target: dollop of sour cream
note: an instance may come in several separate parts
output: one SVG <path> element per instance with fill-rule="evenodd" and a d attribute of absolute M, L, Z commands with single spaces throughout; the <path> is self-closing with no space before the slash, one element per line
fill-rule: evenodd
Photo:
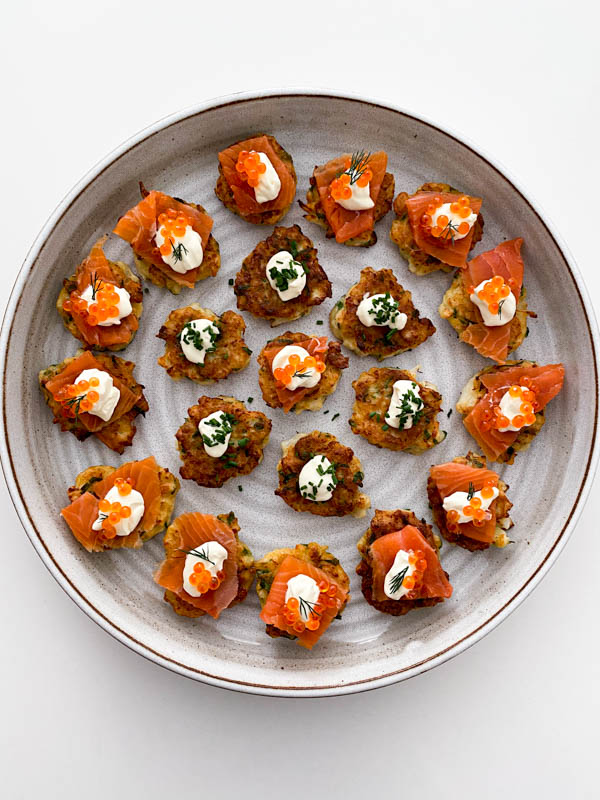
<path fill-rule="evenodd" d="M 322 455 L 316 455 L 307 462 L 303 467 L 300 473 L 298 483 L 301 496 L 306 499 L 316 502 L 324 502 L 329 500 L 332 496 L 338 481 L 335 474 L 335 470 L 329 459 Z"/>
<path fill-rule="evenodd" d="M 113 378 L 109 373 L 94 368 L 82 371 L 75 380 L 75 383 L 84 380 L 89 382 L 91 378 L 97 378 L 99 382 L 97 386 L 93 387 L 99 397 L 87 413 L 95 415 L 106 422 L 110 420 L 119 401 L 120 397 L 120 390 L 114 386 Z"/>
<path fill-rule="evenodd" d="M 191 596 L 196 597 L 200 597 L 201 593 L 195 586 L 190 583 L 189 579 L 194 571 L 194 567 L 197 563 L 201 563 L 203 567 L 209 571 L 212 577 L 216 577 L 218 572 L 222 570 L 224 563 L 228 556 L 228 552 L 219 542 L 211 540 L 193 549 L 202 555 L 187 553 L 183 570 L 183 589 Z"/>
<path fill-rule="evenodd" d="M 297 355 L 302 363 L 310 355 L 306 349 L 295 345 L 289 345 L 282 348 L 275 356 L 272 363 L 272 372 L 274 373 L 276 369 L 282 369 L 286 367 L 289 362 L 290 356 Z M 300 387 L 311 388 L 317 385 L 321 378 L 321 374 L 316 369 L 308 367 L 293 376 L 290 382 L 286 387 L 288 390 L 293 391 Z"/>
<path fill-rule="evenodd" d="M 516 416 L 521 415 L 521 411 L 520 408 L 523 401 L 520 397 L 512 397 L 508 391 L 506 391 L 499 402 L 499 407 L 501 414 L 509 420 L 511 420 Z M 522 429 L 511 424 L 506 427 L 498 428 L 498 432 L 505 432 L 509 431 L 516 432 Z M 527 391 L 527 387 L 521 386 L 521 391 Z"/>
<path fill-rule="evenodd" d="M 455 212 L 451 210 L 452 203 L 448 202 L 440 205 L 431 216 L 431 227 L 439 227 L 446 228 L 450 226 L 452 233 L 452 239 L 457 240 L 461 239 L 467 236 L 477 219 L 477 214 L 472 212 L 465 218 L 460 216 L 459 212 Z M 468 223 L 469 228 L 463 233 L 459 233 L 458 229 L 461 223 Z M 439 225 L 438 220 L 440 216 L 448 217 L 448 221 L 445 226 Z"/>
<path fill-rule="evenodd" d="M 119 297 L 116 307 L 118 312 L 116 316 L 112 316 L 102 321 L 96 322 L 100 326 L 109 326 L 119 324 L 122 319 L 128 316 L 132 313 L 132 306 L 130 300 L 130 294 L 126 289 L 114 285 L 111 287 Z M 81 299 L 87 303 L 88 307 L 96 302 L 94 288 L 90 283 L 80 295 Z M 95 290 L 98 291 L 98 286 Z"/>
<path fill-rule="evenodd" d="M 261 152 L 257 152 L 259 159 L 266 167 L 265 172 L 259 174 L 258 184 L 254 189 L 255 198 L 258 203 L 264 203 L 273 200 L 278 196 L 281 189 L 281 181 L 278 174 L 268 156 Z"/>
<path fill-rule="evenodd" d="M 498 310 L 495 314 L 491 312 L 486 301 L 479 297 L 479 293 L 490 283 L 492 279 L 483 280 L 474 290 L 470 297 L 471 301 L 477 306 L 481 313 L 485 325 L 489 327 L 501 326 L 511 322 L 515 315 L 517 303 L 515 296 L 512 291 L 507 296 L 500 301 Z"/>
<path fill-rule="evenodd" d="M 424 403 L 420 395 L 419 386 L 413 381 L 401 379 L 395 382 L 392 388 L 392 396 L 385 417 L 385 422 L 390 426 L 402 430 L 406 430 L 412 428 L 414 424 L 420 417 L 424 407 Z"/>
<path fill-rule="evenodd" d="M 118 487 L 114 486 L 105 495 L 104 499 L 111 503 L 117 502 L 130 508 L 131 512 L 129 517 L 120 519 L 114 526 L 115 530 L 117 536 L 126 536 L 133 532 L 141 520 L 145 510 L 145 505 L 143 495 L 133 488 L 124 498 L 119 492 Z M 92 530 L 97 531 L 102 530 L 102 523 L 106 516 L 101 512 L 92 525 Z"/>
<path fill-rule="evenodd" d="M 467 492 L 459 491 L 453 493 L 444 498 L 443 503 L 443 507 L 446 512 L 451 511 L 456 511 L 459 515 L 457 522 L 460 524 L 474 521 L 473 517 L 463 514 L 464 507 L 467 506 L 472 498 L 478 498 L 482 501 L 480 508 L 487 511 L 491 504 L 499 496 L 499 490 L 494 486 L 492 496 L 483 498 L 480 491 L 474 492 L 470 499 Z"/>
<path fill-rule="evenodd" d="M 164 226 L 159 227 L 155 235 L 155 242 L 159 249 L 168 239 L 171 244 L 171 252 L 167 255 L 161 254 L 162 261 L 174 271 L 180 274 L 184 274 L 200 266 L 203 260 L 204 255 L 201 236 L 193 229 L 191 225 L 187 225 L 183 236 L 177 236 L 173 234 L 167 234 Z"/>
<path fill-rule="evenodd" d="M 212 352 L 216 349 L 215 344 L 220 335 L 220 331 L 216 324 L 210 320 L 202 318 L 190 321 L 183 327 L 179 335 L 179 341 L 184 355 L 189 362 L 197 364 L 204 364 L 207 353 Z"/>
<path fill-rule="evenodd" d="M 349 186 L 352 193 L 350 198 L 341 198 L 335 201 L 346 210 L 355 211 L 359 211 L 371 209 L 375 205 L 370 195 L 370 181 L 364 186 L 359 186 L 357 182 L 350 182 Z"/>
<path fill-rule="evenodd" d="M 269 284 L 277 293 L 280 299 L 284 302 L 294 299 L 301 294 L 306 284 L 306 274 L 304 268 L 301 263 L 295 261 L 291 253 L 287 251 L 279 251 L 270 258 L 266 267 L 266 274 Z"/>
<path fill-rule="evenodd" d="M 290 598 L 296 598 L 299 602 L 299 606 L 298 610 L 300 618 L 305 622 L 309 619 L 311 611 L 314 606 L 318 602 L 320 594 L 319 588 L 317 582 L 309 576 L 303 574 L 299 574 L 289 579 L 287 583 L 285 598 L 286 604 Z"/>
<path fill-rule="evenodd" d="M 226 452 L 229 445 L 232 429 L 232 417 L 221 410 L 218 410 L 201 419 L 198 425 L 198 429 L 202 439 L 205 451 L 208 455 L 214 458 L 220 457 Z"/>
<path fill-rule="evenodd" d="M 387 573 L 384 579 L 384 593 L 389 599 L 397 600 L 409 593 L 409 589 L 404 585 L 404 578 L 408 577 L 414 572 L 414 568 L 409 562 L 409 553 L 401 548 L 396 554 L 393 564 Z M 406 569 L 402 582 L 395 578 Z"/>
<path fill-rule="evenodd" d="M 378 326 L 387 326 L 396 330 L 402 330 L 406 325 L 408 319 L 407 315 L 399 311 L 399 306 L 397 301 L 388 293 L 370 295 L 366 293 L 357 308 L 357 316 L 361 323 L 367 327 Z"/>

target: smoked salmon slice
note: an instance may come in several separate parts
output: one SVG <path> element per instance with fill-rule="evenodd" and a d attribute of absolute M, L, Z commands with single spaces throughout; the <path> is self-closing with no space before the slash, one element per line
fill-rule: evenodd
<path fill-rule="evenodd" d="M 498 405 L 505 392 L 513 385 L 523 385 L 523 381 L 527 381 L 530 389 L 535 393 L 536 398 L 534 411 L 540 411 L 561 391 L 564 381 L 564 367 L 561 363 L 552 365 L 530 367 L 518 366 L 495 370 L 482 374 L 480 379 L 487 392 L 463 420 L 465 427 L 481 448 L 488 460 L 495 461 L 513 444 L 519 435 L 519 431 L 510 431 L 502 432 L 488 425 L 494 408 Z"/>
<path fill-rule="evenodd" d="M 285 163 L 276 153 L 267 136 L 263 135 L 251 138 L 234 144 L 219 153 L 218 158 L 226 180 L 232 191 L 237 208 L 244 217 L 287 208 L 292 203 L 296 189 L 296 182 Z M 281 183 L 281 187 L 278 196 L 272 200 L 262 203 L 256 201 L 253 187 L 241 178 L 236 169 L 236 165 L 240 152 L 245 150 L 264 153 L 268 157 L 277 173 Z"/>
<path fill-rule="evenodd" d="M 202 265 L 183 274 L 177 272 L 164 262 L 155 241 L 158 215 L 169 210 L 174 210 L 188 219 L 193 230 L 201 237 L 203 250 L 206 249 L 213 225 L 213 221 L 211 217 L 191 204 L 187 204 L 177 199 L 158 191 L 149 192 L 140 184 L 142 200 L 120 218 L 113 232 L 129 243 L 137 256 L 148 261 L 175 282 L 191 289 L 202 276 Z"/>
<path fill-rule="evenodd" d="M 486 483 L 491 483 L 494 487 L 498 486 L 499 478 L 497 474 L 489 469 L 473 467 L 469 465 L 452 462 L 431 467 L 430 472 L 431 477 L 440 495 L 442 501 L 447 497 L 456 492 L 469 492 L 471 488 L 476 492 L 481 490 Z M 460 533 L 470 539 L 490 543 L 494 540 L 496 527 L 496 500 L 493 500 L 488 509 L 492 517 L 481 526 L 475 526 L 471 521 L 459 524 Z"/>
<path fill-rule="evenodd" d="M 520 253 L 523 242 L 522 237 L 501 243 L 492 250 L 481 254 L 469 261 L 462 277 L 465 290 L 470 294 L 470 289 L 495 276 L 500 276 L 509 285 L 517 303 L 519 301 L 523 280 L 524 264 Z M 483 356 L 491 358 L 501 364 L 505 363 L 508 352 L 512 321 L 508 321 L 504 326 L 486 326 L 483 322 L 470 325 L 461 335 L 461 340 L 472 346 Z"/>
<path fill-rule="evenodd" d="M 154 579 L 157 584 L 174 593 L 187 603 L 202 610 L 216 619 L 224 609 L 228 608 L 237 595 L 239 586 L 237 563 L 237 541 L 233 532 L 227 525 L 212 515 L 197 512 L 180 515 L 170 529 L 179 535 L 178 549 L 175 554 L 165 559 L 155 572 Z M 223 564 L 224 579 L 217 589 L 208 591 L 197 597 L 188 594 L 183 587 L 183 573 L 187 551 L 193 550 L 210 541 L 216 541 L 227 550 L 228 555 Z"/>
<path fill-rule="evenodd" d="M 452 203 L 458 201 L 464 195 L 446 192 L 419 192 L 413 196 L 406 199 L 405 203 L 413 236 L 416 244 L 421 250 L 442 262 L 451 266 L 462 268 L 466 266 L 468 254 L 470 250 L 475 226 L 472 226 L 470 231 L 465 237 L 453 240 L 434 238 L 427 233 L 422 224 L 421 219 L 428 206 L 433 203 L 434 198 L 440 198 L 442 203 Z M 469 196 L 472 212 L 478 214 L 481 208 L 482 202 L 481 198 Z"/>
<path fill-rule="evenodd" d="M 293 407 L 297 403 L 307 394 L 312 391 L 314 387 L 310 388 L 300 387 L 292 391 L 288 389 L 276 382 L 276 392 L 285 413 L 288 413 Z M 294 342 L 294 346 L 304 348 L 312 357 L 318 357 L 325 362 L 328 347 L 327 342 L 327 337 L 313 337 L 299 342 Z M 264 351 L 265 358 L 267 359 L 269 368 L 272 370 L 272 364 L 275 357 L 286 345 L 279 345 L 267 346 Z"/>
<path fill-rule="evenodd" d="M 322 636 L 344 605 L 349 593 L 331 579 L 329 575 L 314 565 L 294 556 L 288 555 L 283 560 L 277 570 L 264 606 L 259 617 L 268 625 L 272 625 L 298 639 L 299 644 L 310 650 Z M 321 587 L 330 587 L 322 593 L 328 599 L 327 604 L 323 603 L 318 617 L 320 626 L 315 630 L 305 629 L 300 633 L 290 625 L 284 615 L 286 600 L 287 584 L 290 579 L 301 574 L 311 577 Z M 333 586 L 336 590 L 333 596 Z"/>
<path fill-rule="evenodd" d="M 344 154 L 322 166 L 316 167 L 313 174 L 316 183 L 324 213 L 338 243 L 342 243 L 373 229 L 375 207 L 360 211 L 353 211 L 345 209 L 334 200 L 330 192 L 330 185 L 333 180 L 346 170 L 349 154 Z M 381 150 L 368 156 L 368 165 L 373 173 L 369 185 L 371 201 L 376 204 L 387 167 L 387 154 Z"/>
<path fill-rule="evenodd" d="M 423 573 L 417 596 L 410 599 L 433 598 L 449 598 L 452 594 L 453 589 L 442 568 L 436 551 L 432 548 L 417 528 L 411 525 L 407 525 L 399 531 L 392 532 L 379 537 L 371 544 L 369 550 L 372 560 L 373 582 L 373 599 L 378 602 L 385 602 L 391 600 L 384 592 L 385 578 L 392 566 L 399 550 L 412 551 L 422 551 L 427 562 L 427 566 Z"/>

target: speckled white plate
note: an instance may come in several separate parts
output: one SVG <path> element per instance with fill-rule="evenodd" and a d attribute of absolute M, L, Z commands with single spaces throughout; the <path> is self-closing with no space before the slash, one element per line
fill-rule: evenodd
<path fill-rule="evenodd" d="M 596 326 L 581 278 L 557 234 L 528 197 L 488 157 L 437 126 L 398 109 L 365 99 L 312 91 L 276 92 L 215 100 L 165 119 L 134 137 L 96 166 L 58 207 L 38 237 L 18 277 L 5 316 L 1 339 L 2 403 L 5 436 L 1 445 L 2 465 L 19 517 L 42 560 L 71 598 L 104 629 L 137 652 L 184 675 L 227 688 L 259 693 L 300 696 L 338 694 L 377 687 L 410 677 L 455 656 L 503 620 L 536 585 L 559 554 L 580 513 L 597 459 L 596 433 L 598 398 Z M 201 391 L 193 382 L 174 382 L 155 364 L 164 344 L 154 336 L 170 310 L 196 300 L 220 313 L 236 304 L 229 282 L 245 256 L 270 230 L 247 224 L 226 210 L 214 196 L 218 150 L 256 131 L 272 132 L 293 156 L 298 174 L 298 197 L 305 191 L 312 168 L 340 152 L 361 148 L 386 150 L 398 190 L 412 191 L 425 180 L 444 180 L 484 199 L 485 235 L 476 252 L 487 250 L 506 237 L 523 236 L 529 304 L 539 315 L 518 354 L 543 362 L 565 362 L 566 387 L 549 408 L 547 426 L 529 451 L 500 472 L 511 486 L 515 544 L 475 555 L 444 543 L 440 557 L 455 589 L 451 601 L 395 619 L 377 612 L 364 602 L 354 570 L 357 562 L 356 542 L 370 520 L 326 519 L 294 512 L 273 495 L 281 442 L 299 430 L 326 429 L 354 448 L 362 461 L 373 508 L 410 508 L 429 519 L 425 482 L 429 465 L 464 453 L 472 444 L 456 413 L 446 418 L 466 380 L 485 364 L 437 315 L 437 305 L 451 277 L 441 274 L 422 279 L 412 275 L 388 237 L 392 213 L 377 226 L 379 242 L 371 249 L 347 248 L 325 240 L 321 230 L 305 222 L 296 204 L 282 224 L 298 223 L 314 241 L 334 288 L 334 297 L 292 327 L 309 332 L 328 333 L 327 315 L 332 303 L 355 281 L 362 266 L 390 267 L 413 294 L 415 305 L 438 326 L 437 333 L 416 351 L 390 361 L 405 368 L 421 364 L 423 378 L 436 382 L 444 396 L 442 426 L 449 431 L 445 442 L 421 457 L 379 450 L 351 433 L 347 422 L 353 398 L 352 379 L 376 362 L 350 355 L 350 366 L 323 412 L 287 416 L 265 407 L 261 399 L 255 358 L 245 371 L 205 390 L 207 394 L 231 393 L 272 417 L 274 429 L 262 464 L 255 472 L 220 489 L 204 489 L 184 480 L 175 511 L 237 512 L 245 539 L 257 557 L 274 548 L 314 539 L 329 545 L 352 578 L 352 599 L 341 622 L 335 622 L 311 654 L 289 641 L 267 638 L 253 589 L 244 604 L 214 619 L 188 620 L 175 615 L 150 577 L 163 552 L 160 535 L 141 550 L 89 555 L 77 544 L 57 514 L 75 475 L 90 464 L 117 464 L 151 454 L 175 472 L 180 466 L 173 435 Z M 100 235 L 111 230 L 120 214 L 138 200 L 138 179 L 148 186 L 203 204 L 214 218 L 223 260 L 220 274 L 175 297 L 150 285 L 139 332 L 125 355 L 137 363 L 137 376 L 146 386 L 151 411 L 139 423 L 134 445 L 121 458 L 93 440 L 80 443 L 55 427 L 37 386 L 37 371 L 74 353 L 78 343 L 65 331 L 53 305 L 62 283 Z M 247 341 L 256 356 L 272 329 L 248 315 Z M 107 255 L 132 262 L 130 250 L 120 239 L 110 237 Z"/>

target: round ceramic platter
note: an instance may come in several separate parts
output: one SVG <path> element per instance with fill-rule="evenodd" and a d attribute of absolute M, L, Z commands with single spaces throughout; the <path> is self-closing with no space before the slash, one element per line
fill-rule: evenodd
<path fill-rule="evenodd" d="M 595 321 L 578 272 L 553 229 L 523 192 L 487 157 L 440 127 L 400 110 L 366 99 L 312 91 L 274 92 L 215 100 L 161 121 L 124 144 L 89 173 L 56 210 L 33 247 L 17 279 L 2 329 L 2 406 L 5 434 L 1 457 L 10 492 L 24 526 L 42 560 L 72 599 L 108 632 L 139 653 L 183 675 L 223 687 L 265 694 L 303 696 L 340 694 L 377 687 L 413 676 L 458 654 L 498 624 L 533 589 L 560 552 L 581 510 L 595 465 L 598 394 Z M 450 460 L 474 446 L 456 413 L 448 417 L 466 380 L 486 364 L 436 313 L 451 276 L 441 273 L 421 278 L 411 274 L 389 237 L 392 212 L 377 225 L 378 243 L 371 248 L 348 248 L 326 240 L 321 229 L 305 221 L 296 203 L 282 224 L 298 223 L 319 249 L 319 258 L 333 284 L 333 298 L 290 327 L 307 333 L 328 334 L 327 315 L 332 304 L 357 280 L 361 267 L 392 268 L 420 311 L 435 323 L 438 332 L 418 349 L 384 363 L 405 368 L 420 365 L 422 378 L 436 383 L 443 395 L 442 427 L 449 432 L 445 442 L 419 457 L 377 449 L 351 433 L 348 423 L 353 397 L 352 380 L 376 362 L 350 354 L 350 366 L 321 412 L 287 416 L 264 405 L 257 381 L 256 355 L 273 332 L 268 325 L 247 315 L 247 343 L 254 352 L 250 367 L 220 384 L 201 388 L 188 381 L 173 382 L 156 363 L 164 344 L 155 336 L 170 310 L 195 301 L 220 313 L 236 306 L 230 283 L 245 256 L 271 229 L 249 225 L 225 209 L 214 195 L 218 151 L 237 140 L 260 131 L 272 133 L 293 156 L 298 175 L 298 198 L 304 195 L 313 167 L 344 151 L 385 149 L 398 191 L 413 191 L 426 180 L 445 181 L 483 199 L 485 236 L 474 252 L 484 252 L 508 237 L 523 236 L 529 306 L 539 314 L 518 354 L 542 363 L 565 362 L 565 389 L 550 405 L 545 428 L 529 451 L 499 473 L 511 486 L 514 544 L 474 555 L 445 543 L 439 555 L 455 589 L 450 601 L 397 619 L 377 612 L 364 601 L 356 574 L 356 544 L 371 519 L 325 518 L 295 512 L 274 495 L 281 442 L 299 431 L 328 430 L 353 449 L 362 461 L 372 509 L 408 508 L 430 520 L 425 484 L 429 465 Z M 352 598 L 341 621 L 334 622 L 312 653 L 287 640 L 272 640 L 265 634 L 256 593 L 217 620 L 176 617 L 151 576 L 163 553 L 160 535 L 139 550 L 90 555 L 78 545 L 58 515 L 75 475 L 90 464 L 117 464 L 152 454 L 176 474 L 180 465 L 174 435 L 190 407 L 202 393 L 235 395 L 272 418 L 273 430 L 263 463 L 250 475 L 210 490 L 184 480 L 175 511 L 237 512 L 244 538 L 257 558 L 272 549 L 315 540 L 328 545 L 351 577 Z M 81 443 L 56 427 L 37 387 L 37 371 L 74 353 L 78 344 L 63 327 L 53 305 L 62 283 L 100 235 L 110 231 L 121 213 L 139 201 L 138 183 L 202 204 L 214 219 L 214 233 L 222 249 L 221 272 L 176 297 L 151 285 L 146 289 L 140 331 L 124 355 L 137 363 L 137 378 L 145 385 L 151 411 L 140 421 L 133 446 L 120 457 L 93 439 Z M 133 262 L 129 246 L 112 235 L 105 250 L 110 258 Z"/>

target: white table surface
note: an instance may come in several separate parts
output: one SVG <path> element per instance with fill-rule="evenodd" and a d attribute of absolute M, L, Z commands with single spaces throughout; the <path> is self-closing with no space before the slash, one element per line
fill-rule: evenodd
<path fill-rule="evenodd" d="M 598 621 L 600 480 L 596 480 L 587 506 L 564 554 L 532 596 L 501 626 L 461 656 L 428 674 L 389 688 L 337 699 L 283 700 L 242 695 L 194 683 L 155 666 L 114 641 L 73 604 L 42 565 L 20 525 L 3 484 L 0 489 L 4 602 L 0 606 L 0 627 L 4 643 L 0 665 L 0 797 L 12 798 L 240 797 L 265 799 L 280 793 L 288 800 L 326 792 L 331 799 L 392 796 L 597 798 L 600 639 Z M 4 304 L 27 249 L 52 209 L 84 172 L 125 138 L 160 117 L 205 98 L 240 90 L 305 85 L 364 93 L 397 103 L 466 135 L 510 168 L 558 225 L 600 307 L 598 202 L 600 179 L 598 14 L 587 1 L 530 1 L 326 2 L 280 3 L 274 11 L 260 11 L 256 4 L 191 2 L 22 2 L 3 5 L 0 68 L 3 76 L 1 141 L 3 161 L 0 213 L 3 253 L 0 277 L 0 304 Z"/>

